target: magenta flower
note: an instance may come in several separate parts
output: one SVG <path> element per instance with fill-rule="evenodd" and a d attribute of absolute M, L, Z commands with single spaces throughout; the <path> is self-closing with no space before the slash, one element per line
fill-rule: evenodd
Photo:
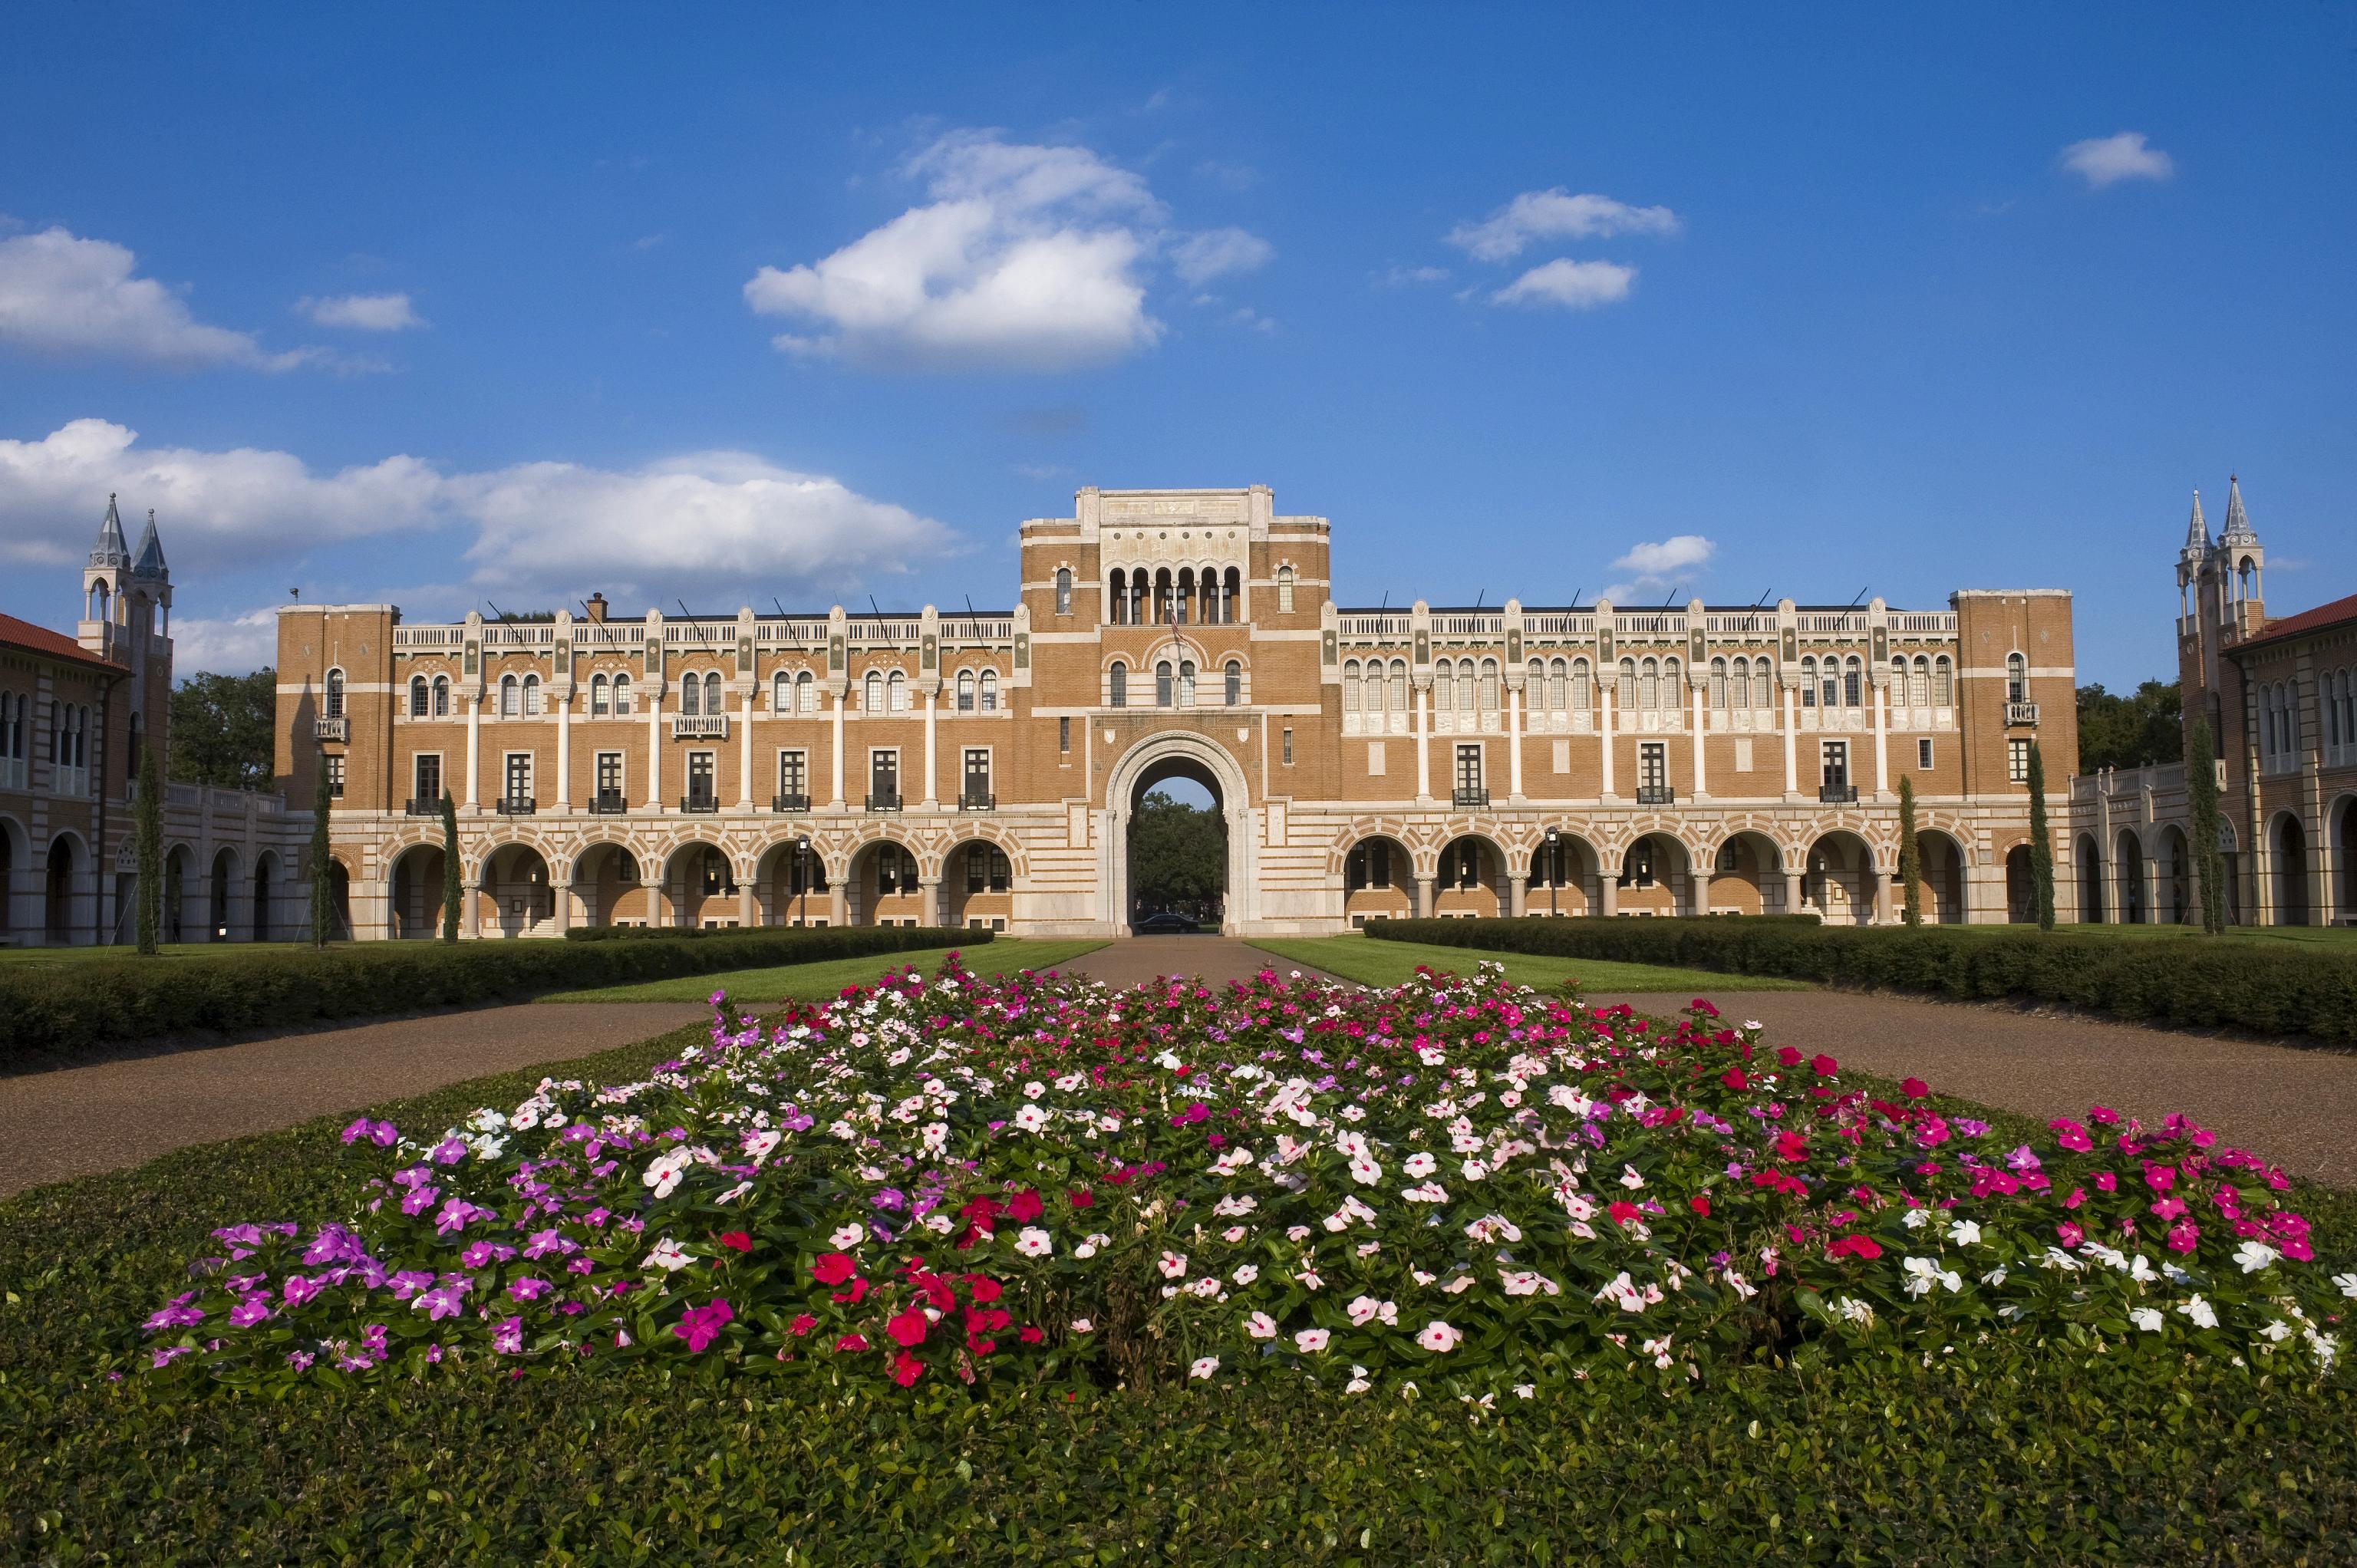
<path fill-rule="evenodd" d="M 494 1332 L 493 1348 L 497 1353 L 507 1355 L 522 1354 L 522 1323 L 520 1316 L 508 1317 L 497 1326 Z"/>
<path fill-rule="evenodd" d="M 691 1307 L 683 1314 L 683 1320 L 673 1328 L 674 1335 L 685 1340 L 691 1352 L 700 1352 L 707 1347 L 724 1326 L 734 1317 L 733 1310 L 726 1300 L 716 1298 L 708 1305 L 700 1308 Z"/>

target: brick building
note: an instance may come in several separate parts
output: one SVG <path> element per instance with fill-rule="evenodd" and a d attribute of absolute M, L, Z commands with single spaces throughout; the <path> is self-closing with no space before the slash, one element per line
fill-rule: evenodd
<path fill-rule="evenodd" d="M 1226 826 L 1225 928 L 1243 933 L 1331 932 L 1376 914 L 1648 913 L 1809 909 L 1845 922 L 1895 918 L 1896 789 L 1910 775 L 1920 801 L 1927 918 L 1994 922 L 2029 911 L 2027 752 L 2035 738 L 2058 785 L 2076 769 L 2072 599 L 2061 590 L 1958 591 L 1943 610 L 1799 605 L 1347 608 L 1331 602 L 1327 521 L 1277 515 L 1268 489 L 1080 491 L 1072 515 L 1023 524 L 1017 603 L 1006 612 L 614 617 L 600 596 L 543 617 L 412 625 L 391 605 L 290 606 L 279 612 L 279 774 L 297 801 L 329 770 L 335 847 L 359 937 L 425 937 L 440 923 L 443 791 L 457 800 L 467 933 L 548 936 L 578 923 L 748 924 L 947 921 L 1044 934 L 1120 933 L 1133 918 L 1125 826 L 1146 789 L 1181 776 L 1209 789 Z"/>

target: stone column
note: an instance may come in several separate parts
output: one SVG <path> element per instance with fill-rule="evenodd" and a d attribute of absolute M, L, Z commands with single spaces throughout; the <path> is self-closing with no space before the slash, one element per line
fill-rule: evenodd
<path fill-rule="evenodd" d="M 1415 918 L 1431 918 L 1435 906 L 1435 893 L 1436 878 L 1428 876 L 1416 876 L 1415 880 Z"/>
<path fill-rule="evenodd" d="M 1787 683 L 1782 689 L 1783 748 L 1784 765 L 1784 793 L 1787 800 L 1798 800 L 1796 698 L 1792 688 Z"/>
<path fill-rule="evenodd" d="M 753 726 L 754 698 L 752 686 L 748 685 L 742 698 L 740 712 L 740 752 L 739 808 L 749 811 L 754 808 Z"/>
<path fill-rule="evenodd" d="M 837 878 L 830 882 L 830 923 L 838 928 L 849 924 L 848 891 L 843 879 Z"/>
<path fill-rule="evenodd" d="M 1692 731 L 1694 792 L 1697 799 L 1707 798 L 1706 722 L 1706 688 L 1700 682 L 1692 685 Z"/>
<path fill-rule="evenodd" d="M 938 809 L 939 797 L 937 786 L 937 693 L 929 689 L 922 693 L 924 705 L 925 768 L 923 791 L 921 800 L 922 809 L 930 811 Z"/>
<path fill-rule="evenodd" d="M 651 693 L 648 706 L 648 746 L 645 806 L 650 812 L 662 810 L 662 693 L 659 687 Z"/>
<path fill-rule="evenodd" d="M 1508 915 L 1512 918 L 1521 918 L 1525 915 L 1527 908 L 1527 892 L 1530 877 L 1525 874 L 1522 875 L 1512 875 L 1508 876 L 1509 898 Z"/>
<path fill-rule="evenodd" d="M 761 924 L 758 886 L 749 878 L 740 883 L 738 890 L 738 923 L 741 928 L 756 928 Z"/>
<path fill-rule="evenodd" d="M 1893 922 L 1892 888 L 1889 876 L 1874 865 L 1869 854 L 1866 864 L 1866 874 L 1871 878 L 1872 895 L 1871 905 L 1877 925 L 1888 925 Z"/>
<path fill-rule="evenodd" d="M 465 798 L 459 804 L 470 811 L 478 809 L 479 804 L 479 722 L 483 697 L 479 694 L 468 700 L 465 780 Z"/>
<path fill-rule="evenodd" d="M 473 940 L 480 936 L 480 901 L 484 892 L 474 878 L 465 877 L 462 874 L 461 887 L 461 937 Z"/>
<path fill-rule="evenodd" d="M 920 877 L 920 919 L 926 926 L 939 926 L 944 923 L 942 904 L 942 882 L 938 879 L 928 880 Z"/>
<path fill-rule="evenodd" d="M 2164 864 L 2157 854 L 2147 854 L 2143 863 L 2145 886 L 2143 896 L 2146 921 L 2152 924 L 2170 923 L 2167 894 Z"/>
<path fill-rule="evenodd" d="M 1432 800 L 1429 780 L 1430 698 L 1428 686 L 1418 688 L 1415 693 L 1416 792 L 1418 804 L 1429 805 Z"/>
<path fill-rule="evenodd" d="M 570 713 L 572 699 L 569 695 L 555 699 L 557 740 L 556 745 L 556 790 L 555 808 L 562 812 L 568 812 L 572 810 L 570 786 Z"/>
<path fill-rule="evenodd" d="M 1618 878 L 1609 872 L 1603 872 L 1598 875 L 1599 902 L 1601 915 L 1607 917 L 1618 916 L 1617 892 Z"/>
<path fill-rule="evenodd" d="M 1509 687 L 1510 749 L 1510 799 L 1517 803 L 1523 799 L 1523 690 L 1520 686 Z"/>
<path fill-rule="evenodd" d="M 570 928 L 573 919 L 575 897 L 570 866 L 568 866 L 565 879 L 561 882 L 556 881 L 554 868 L 550 868 L 554 929 L 560 940 Z"/>
<path fill-rule="evenodd" d="M 1789 868 L 1783 872 L 1784 892 L 1784 914 L 1792 915 L 1802 913 L 1803 909 L 1803 874 L 1801 870 Z"/>
<path fill-rule="evenodd" d="M 845 803 L 845 692 L 830 693 L 832 701 L 831 788 L 830 805 L 840 809 Z"/>
<path fill-rule="evenodd" d="M 1608 800 L 1615 798 L 1614 767 L 1616 745 L 1615 691 L 1609 677 L 1599 672 L 1601 682 L 1599 687 L 1601 719 L 1601 798 Z"/>
<path fill-rule="evenodd" d="M 181 919 L 182 941 L 199 944 L 212 940 L 210 916 L 211 880 L 209 865 L 200 872 L 193 871 L 183 879 L 181 897 Z M 8 890 L 0 887 L 0 897 L 8 897 Z M 16 922 L 21 929 L 21 916 Z"/>
<path fill-rule="evenodd" d="M 1876 775 L 1876 792 L 1878 797 L 1887 797 L 1889 792 L 1888 760 L 1888 688 L 1879 682 L 1870 682 L 1874 696 L 1874 753 Z"/>

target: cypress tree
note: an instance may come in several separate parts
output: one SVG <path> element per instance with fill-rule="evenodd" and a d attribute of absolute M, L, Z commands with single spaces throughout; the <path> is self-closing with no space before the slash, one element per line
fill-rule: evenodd
<path fill-rule="evenodd" d="M 2222 855 L 2220 850 L 2220 807 L 2212 752 L 2214 744 L 2206 715 L 2198 715 L 2189 730 L 2184 762 L 2191 820 L 2192 855 L 2196 865 L 2203 930 L 2210 935 L 2221 934 L 2226 926 Z"/>
<path fill-rule="evenodd" d="M 1910 776 L 1902 774 L 1899 789 L 1899 866 L 1903 886 L 1902 921 L 1908 927 L 1919 927 L 1921 923 L 1921 863 L 1916 822 L 1915 800 Z"/>
<path fill-rule="evenodd" d="M 148 746 L 141 757 L 135 828 L 138 874 L 136 914 L 136 951 L 142 955 L 153 955 L 157 951 L 163 879 L 160 814 L 163 787 L 154 748 Z"/>
<path fill-rule="evenodd" d="M 2031 867 L 2036 897 L 2038 922 L 2041 930 L 2051 931 L 2055 925 L 2054 865 L 2045 802 L 2045 777 L 2040 746 L 2033 739 L 2029 751 L 2027 785 L 2029 794 L 2029 819 Z"/>
<path fill-rule="evenodd" d="M 314 819 L 309 849 L 310 873 L 310 934 L 315 948 L 324 948 L 332 936 L 334 917 L 329 871 L 331 860 L 328 819 L 330 808 L 330 794 L 324 756 L 318 759 L 314 804 Z"/>
<path fill-rule="evenodd" d="M 453 944 L 458 940 L 461 884 L 458 854 L 458 833 L 454 799 L 446 789 L 441 800 L 445 858 L 443 883 L 442 940 Z"/>

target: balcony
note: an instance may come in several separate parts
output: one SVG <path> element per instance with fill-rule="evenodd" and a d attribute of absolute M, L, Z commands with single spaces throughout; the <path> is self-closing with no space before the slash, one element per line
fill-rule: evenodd
<path fill-rule="evenodd" d="M 1636 802 L 1641 806 L 1670 806 L 1675 803 L 1675 791 L 1674 787 L 1663 784 L 1641 784 L 1636 790 Z"/>
<path fill-rule="evenodd" d="M 1857 799 L 1857 789 L 1855 784 L 1824 783 L 1817 793 L 1820 803 L 1840 805 L 1856 803 Z"/>
<path fill-rule="evenodd" d="M 870 790 L 866 797 L 865 810 L 870 812 L 898 811 L 902 809 L 901 794 L 896 789 L 883 791 Z"/>
<path fill-rule="evenodd" d="M 812 809 L 808 794 L 780 794 L 773 796 L 771 807 L 773 813 L 806 813 Z"/>
<path fill-rule="evenodd" d="M 675 714 L 673 719 L 672 735 L 675 740 L 696 739 L 726 739 L 729 732 L 729 716 L 725 714 L 704 715 Z"/>
<path fill-rule="evenodd" d="M 349 718 L 344 716 L 322 717 L 314 720 L 315 738 L 321 741 L 346 742 L 349 738 Z"/>
<path fill-rule="evenodd" d="M 2006 723 L 2007 726 L 2036 726 L 2039 723 L 2039 703 L 2032 702 L 2008 701 L 2006 705 Z"/>
<path fill-rule="evenodd" d="M 587 805 L 588 813 L 599 815 L 613 815 L 625 814 L 629 809 L 622 792 L 616 790 L 606 790 L 593 794 Z"/>
<path fill-rule="evenodd" d="M 1490 805 L 1490 793 L 1485 787 L 1460 787 L 1454 789 L 1452 795 L 1453 807 L 1484 809 Z"/>
<path fill-rule="evenodd" d="M 995 794 L 989 791 L 967 789 L 959 796 L 958 809 L 963 811 L 989 811 L 995 810 Z"/>
<path fill-rule="evenodd" d="M 716 813 L 719 808 L 716 796 L 693 794 L 680 799 L 678 810 L 682 812 L 692 814 L 708 814 Z"/>
<path fill-rule="evenodd" d="M 409 817 L 439 817 L 441 808 L 439 797 L 431 799 L 410 799 L 405 801 L 404 814 Z"/>
<path fill-rule="evenodd" d="M 505 796 L 497 800 L 494 804 L 496 813 L 504 816 L 515 816 L 531 815 L 536 813 L 536 799 L 527 796 Z"/>

